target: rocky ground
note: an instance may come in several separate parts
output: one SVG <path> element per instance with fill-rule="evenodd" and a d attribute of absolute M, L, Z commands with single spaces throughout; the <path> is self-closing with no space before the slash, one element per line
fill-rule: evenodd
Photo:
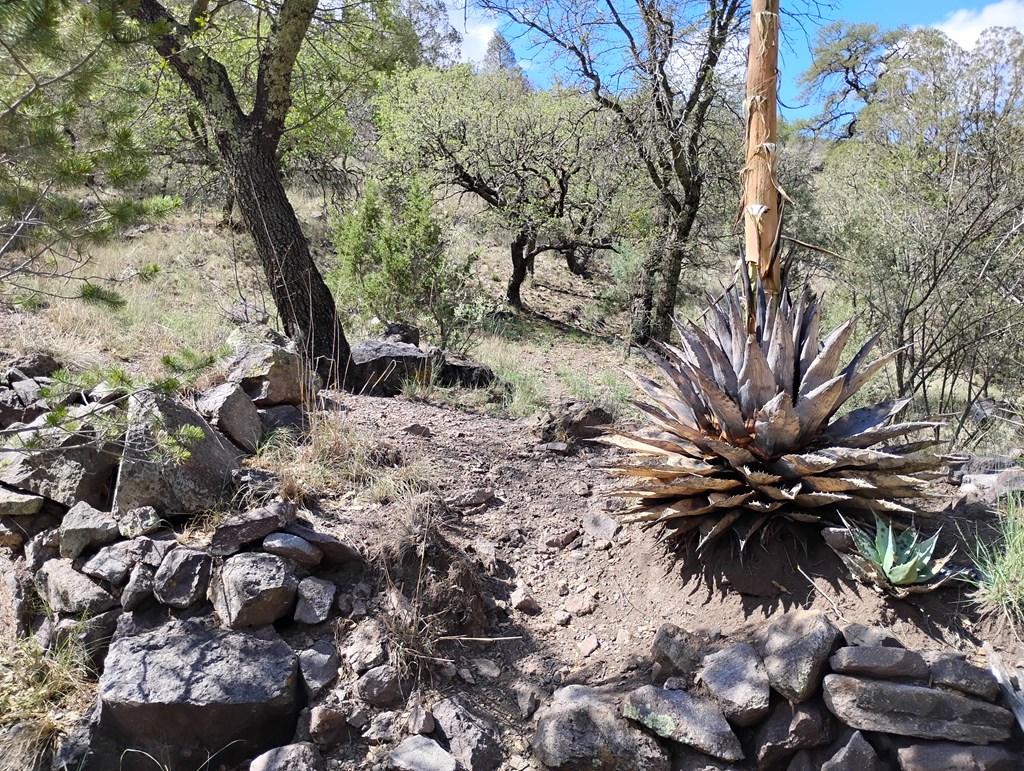
<path fill-rule="evenodd" d="M 537 418 L 514 421 L 386 397 L 321 392 L 317 409 L 298 414 L 303 390 L 277 381 L 287 354 L 277 351 L 237 359 L 228 380 L 192 403 L 140 400 L 127 433 L 141 448 L 153 441 L 147 410 L 206 425 L 202 442 L 184 466 L 154 466 L 128 451 L 104 466 L 85 456 L 73 470 L 7 465 L 0 476 L 5 593 L 0 593 L 0 634 L 32 636 L 44 646 L 75 636 L 88 645 L 101 671 L 96 709 L 88 728 L 61 738 L 59 759 L 81 768 L 153 768 L 151 758 L 121 753 L 139 747 L 168 769 L 197 769 L 212 751 L 211 768 L 453 769 L 944 768 L 1020 769 L 1021 733 L 1004 705 L 979 649 L 987 641 L 1010 668 L 1024 666 L 1024 648 L 999 618 L 979 618 L 958 585 L 906 600 L 887 599 L 851 579 L 815 531 L 779 530 L 740 557 L 728 545 L 699 559 L 648 531 L 619 523 L 606 466 L 615 456 L 589 440 L 602 417 L 579 403 L 561 403 Z M 354 437 L 377 479 L 401 479 L 388 493 L 371 495 L 353 479 L 324 480 L 320 493 L 294 483 L 292 470 L 236 459 L 270 426 L 306 424 L 319 437 Z M 959 485 L 937 484 L 933 507 L 950 546 L 957 527 L 992 516 L 981 489 L 997 476 L 974 476 L 967 500 Z M 23 364 L 1 395 L 11 411 L 4 426 L 46 418 L 34 389 L 46 381 Z M 204 497 L 230 478 L 238 486 L 235 509 L 197 518 L 213 504 Z M 81 409 L 105 398 L 93 392 Z M 28 600 L 35 591 L 49 612 Z M 1 740 L 19 734 L 10 723 Z"/>

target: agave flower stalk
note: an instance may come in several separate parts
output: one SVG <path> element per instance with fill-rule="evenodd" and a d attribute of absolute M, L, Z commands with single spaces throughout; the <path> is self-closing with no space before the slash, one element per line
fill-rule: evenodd
<path fill-rule="evenodd" d="M 665 376 L 664 385 L 635 373 L 630 376 L 651 400 L 632 402 L 653 424 L 653 430 L 641 433 L 610 430 L 602 441 L 636 454 L 611 470 L 629 480 L 619 492 L 634 501 L 624 513 L 628 521 L 665 526 L 666 537 L 697 534 L 699 550 L 731 530 L 737 534 L 742 549 L 753 535 L 777 520 L 815 523 L 835 521 L 840 514 L 854 521 L 872 521 L 876 512 L 890 518 L 921 516 L 913 504 L 928 495 L 924 485 L 943 461 L 921 451 L 937 443 L 929 440 L 906 442 L 906 436 L 942 425 L 926 421 L 892 422 L 910 400 L 898 399 L 840 414 L 840 409 L 875 374 L 897 355 L 898 350 L 868 361 L 879 336 L 873 337 L 841 368 L 842 354 L 854 331 L 854 320 L 846 321 L 822 339 L 820 307 L 805 288 L 794 305 L 785 291 L 767 299 L 759 281 L 756 291 L 738 285 L 710 305 L 703 325 L 676 323 L 680 345 L 661 344 L 647 355 Z M 745 302 L 755 309 L 753 331 L 747 331 Z"/>

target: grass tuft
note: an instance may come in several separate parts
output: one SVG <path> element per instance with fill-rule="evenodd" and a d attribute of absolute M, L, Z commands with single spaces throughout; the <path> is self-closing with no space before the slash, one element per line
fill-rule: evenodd
<path fill-rule="evenodd" d="M 66 735 L 84 719 L 95 693 L 95 685 L 87 654 L 76 635 L 69 635 L 64 643 L 49 651 L 44 651 L 32 637 L 14 644 L 0 646 L 0 771 L 22 771 L 33 768 L 52 749 L 59 738 Z"/>
<path fill-rule="evenodd" d="M 969 539 L 968 552 L 978 573 L 970 580 L 974 587 L 970 594 L 971 600 L 980 605 L 987 614 L 1001 614 L 1016 631 L 1024 622 L 1024 499 L 1017 493 L 1006 498 L 998 513 L 999 519 L 996 529 L 996 536 L 990 543 L 981 538 Z"/>

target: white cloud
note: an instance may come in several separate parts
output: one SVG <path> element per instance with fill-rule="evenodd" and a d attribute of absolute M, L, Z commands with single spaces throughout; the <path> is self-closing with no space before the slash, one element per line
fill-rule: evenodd
<path fill-rule="evenodd" d="M 498 26 L 498 21 L 481 15 L 471 9 L 467 12 L 465 8 L 449 6 L 448 16 L 452 25 L 462 37 L 461 61 L 479 63 L 483 61 L 488 45 Z"/>
<path fill-rule="evenodd" d="M 1024 0 L 1000 0 L 999 2 L 991 3 L 980 8 L 967 8 L 954 11 L 948 14 L 945 19 L 934 26 L 966 49 L 972 49 L 983 31 L 992 27 L 1013 27 L 1024 31 Z"/>

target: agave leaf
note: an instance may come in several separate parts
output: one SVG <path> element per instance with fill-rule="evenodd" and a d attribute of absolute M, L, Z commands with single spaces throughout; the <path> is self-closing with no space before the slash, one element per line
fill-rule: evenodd
<path fill-rule="evenodd" d="M 866 559 L 877 562 L 880 558 L 880 553 L 875 543 L 858 527 L 847 524 L 847 527 L 856 548 L 859 553 Z"/>
<path fill-rule="evenodd" d="M 843 374 L 846 379 L 841 403 L 843 403 L 873 377 L 876 373 L 909 347 L 909 345 L 881 356 L 859 372 L 852 372 L 847 373 L 845 369 Z"/>
<path fill-rule="evenodd" d="M 891 527 L 885 525 L 884 533 L 885 543 L 882 553 L 881 568 L 883 573 L 888 577 L 891 571 L 896 558 L 895 551 L 895 546 Z"/>
<path fill-rule="evenodd" d="M 767 502 L 755 499 L 749 501 L 745 504 L 745 508 L 757 512 L 765 512 L 765 513 L 774 511 L 785 505 L 780 501 L 775 501 Z"/>
<path fill-rule="evenodd" d="M 842 493 L 820 492 L 803 492 L 796 495 L 794 499 L 799 506 L 810 508 L 814 508 L 830 504 L 842 502 L 849 500 L 851 496 Z"/>
<path fill-rule="evenodd" d="M 744 486 L 740 480 L 734 479 L 695 475 L 688 478 L 677 479 L 673 483 L 643 488 L 635 488 L 630 492 L 641 497 L 660 498 L 679 495 L 686 496 L 710 490 L 717 491 L 732 490 Z"/>
<path fill-rule="evenodd" d="M 851 476 L 807 476 L 804 481 L 807 487 L 811 490 L 817 492 L 858 492 L 864 490 L 874 490 L 872 483 L 863 478 Z"/>
<path fill-rule="evenodd" d="M 705 371 L 701 374 L 713 376 L 715 381 L 731 398 L 736 399 L 738 392 L 736 375 L 731 362 L 721 347 L 717 344 L 698 326 L 691 322 L 690 326 L 693 335 L 701 342 L 713 368 L 710 372 Z"/>
<path fill-rule="evenodd" d="M 814 391 L 834 378 L 842 352 L 852 334 L 855 320 L 851 319 L 842 324 L 826 337 L 819 351 L 803 376 L 800 383 L 797 406 L 804 395 Z"/>
<path fill-rule="evenodd" d="M 747 544 L 754 535 L 766 524 L 769 519 L 769 514 L 765 513 L 755 518 L 745 517 L 738 520 L 733 526 L 733 530 L 736 534 L 739 544 L 739 548 L 741 556 L 744 552 Z"/>
<path fill-rule="evenodd" d="M 769 363 L 753 336 L 748 336 L 745 343 L 742 366 L 738 376 L 738 393 L 741 410 L 744 418 L 751 419 L 758 410 L 768 405 L 777 394 L 775 378 Z"/>
<path fill-rule="evenodd" d="M 742 510 L 738 509 L 734 509 L 724 514 L 712 525 L 710 519 L 703 521 L 700 528 L 701 537 L 696 548 L 698 552 L 702 551 L 706 546 L 714 541 L 730 529 L 731 525 L 742 515 Z M 710 523 L 711 527 L 707 527 Z"/>
<path fill-rule="evenodd" d="M 817 301 L 811 301 L 808 308 L 805 312 L 800 338 L 802 342 L 799 348 L 800 358 L 800 375 L 801 381 L 805 376 L 818 354 L 819 350 L 820 320 L 820 309 Z"/>
<path fill-rule="evenodd" d="M 908 560 L 900 564 L 894 565 L 891 570 L 887 572 L 887 576 L 890 582 L 896 586 L 908 584 L 912 584 L 917 582 L 920 568 L 919 556 L 915 555 Z"/>
<path fill-rule="evenodd" d="M 800 444 L 807 443 L 818 434 L 823 423 L 833 414 L 842 391 L 843 385 L 843 378 L 839 376 L 829 380 L 812 390 L 803 394 L 795 406 L 796 411 L 800 421 L 800 432 L 798 438 Z"/>
<path fill-rule="evenodd" d="M 924 430 L 941 428 L 944 424 L 935 422 L 920 421 L 897 424 L 873 429 L 843 440 L 843 446 L 854 448 L 867 448 L 887 440 Z"/>
<path fill-rule="evenodd" d="M 780 482 L 783 478 L 778 475 L 772 474 L 751 468 L 747 466 L 743 466 L 739 471 L 747 481 L 754 485 L 773 484 Z"/>
<path fill-rule="evenodd" d="M 799 482 L 788 489 L 772 485 L 760 485 L 758 489 L 774 501 L 787 502 L 794 501 L 802 489 L 803 485 Z"/>
<path fill-rule="evenodd" d="M 818 523 L 823 520 L 820 516 L 797 510 L 788 510 L 783 516 L 793 521 L 812 524 Z"/>
<path fill-rule="evenodd" d="M 800 422 L 798 414 L 793 408 L 789 393 L 780 392 L 754 415 L 754 440 L 752 446 L 762 458 L 769 459 L 781 452 L 788 452 L 796 447 L 800 431 Z"/>
<path fill-rule="evenodd" d="M 673 539 L 677 539 L 687 534 L 700 527 L 703 521 L 700 517 L 695 517 L 684 519 L 676 519 L 666 523 L 664 532 L 658 542 Z"/>
<path fill-rule="evenodd" d="M 604 467 L 611 475 L 623 477 L 644 477 L 658 479 L 674 479 L 680 476 L 693 474 L 708 475 L 721 471 L 720 467 L 709 464 L 689 458 L 676 457 L 671 459 L 672 462 L 661 465 L 644 465 Z"/>
<path fill-rule="evenodd" d="M 788 316 L 781 308 L 775 318 L 767 356 L 767 360 L 779 390 L 786 392 L 795 397 L 794 391 L 795 369 L 796 363 L 792 340 L 793 335 Z"/>
<path fill-rule="evenodd" d="M 847 383 L 850 383 L 861 365 L 883 334 L 879 332 L 874 335 L 861 347 L 842 372 L 846 379 Z"/>
<path fill-rule="evenodd" d="M 631 434 L 614 429 L 606 429 L 605 434 L 595 439 L 594 441 L 634 452 L 672 457 L 678 454 L 699 458 L 703 457 L 703 453 L 698 447 L 677 441 L 669 441 L 662 438 L 643 437 Z"/>
<path fill-rule="evenodd" d="M 853 410 L 845 415 L 830 422 L 821 436 L 824 441 L 838 443 L 845 439 L 872 429 L 900 412 L 910 403 L 911 399 L 907 398 L 893 400 L 876 405 Z"/>
<path fill-rule="evenodd" d="M 800 479 L 832 470 L 835 466 L 835 460 L 825 456 L 809 453 L 807 454 L 788 454 L 781 457 L 774 463 L 769 465 L 770 470 L 781 475 L 787 479 Z"/>
<path fill-rule="evenodd" d="M 924 564 L 927 564 L 931 562 L 932 558 L 939 534 L 939 530 L 930 537 L 921 543 L 917 548 L 917 550 Z"/>
<path fill-rule="evenodd" d="M 744 316 L 738 294 L 733 292 L 724 292 L 729 314 L 729 325 L 732 338 L 732 357 L 733 365 L 738 377 L 744 360 L 744 351 L 746 347 L 748 335 L 746 329 Z"/>
<path fill-rule="evenodd" d="M 691 367 L 688 372 L 693 378 L 713 415 L 715 416 L 724 435 L 731 443 L 740 444 L 749 441 L 749 436 L 745 427 L 745 422 L 740 409 L 730 396 L 719 388 L 717 384 L 697 369 Z"/>

